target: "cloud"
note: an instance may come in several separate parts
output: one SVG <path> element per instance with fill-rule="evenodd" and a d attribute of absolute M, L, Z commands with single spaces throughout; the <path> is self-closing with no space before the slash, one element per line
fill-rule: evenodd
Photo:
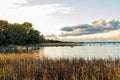
<path fill-rule="evenodd" d="M 21 2 L 14 2 L 13 5 L 20 7 L 29 7 L 40 6 L 44 6 L 49 8 L 50 7 L 51 8 L 52 6 L 52 8 L 54 12 L 54 13 L 48 15 L 53 16 L 53 15 L 56 16 L 54 15 L 60 16 L 58 15 L 68 14 L 72 12 L 72 9 L 69 7 L 67 7 L 62 4 L 60 4 L 58 0 L 25 0 Z"/>
<path fill-rule="evenodd" d="M 120 29 L 116 30 L 110 31 L 106 33 L 102 33 L 90 34 L 86 35 L 88 34 L 84 35 L 74 36 L 63 36 L 62 35 L 61 40 L 66 41 L 71 41 L 80 42 L 84 42 L 88 41 L 86 42 L 93 41 L 91 42 L 98 41 L 98 42 L 105 41 L 120 41 Z"/>
<path fill-rule="evenodd" d="M 63 31 L 67 32 L 74 31 L 76 29 L 86 29 L 93 26 L 87 24 L 83 24 L 81 25 L 73 26 L 69 26 L 61 28 L 60 30 Z"/>
<path fill-rule="evenodd" d="M 19 4 L 25 3 L 25 0 L 0 0 L 0 8 L 6 8 L 15 6 L 17 6 L 12 4 L 16 3 L 20 3 Z"/>
<path fill-rule="evenodd" d="M 63 14 L 67 14 L 71 13 L 72 9 L 70 7 L 66 7 L 66 5 L 64 8 L 63 4 L 60 3 L 59 0 L 24 0 L 24 2 L 15 2 L 12 4 L 20 7 L 25 7 L 38 6 L 46 6 L 53 5 L 53 6 L 55 10 L 56 11 L 52 14 L 48 14 L 51 15 L 58 15 L 56 16 Z"/>
<path fill-rule="evenodd" d="M 112 20 L 108 22 L 109 26 L 112 27 L 119 27 L 120 25 L 120 21 L 118 20 Z"/>
<path fill-rule="evenodd" d="M 111 20 L 107 22 L 105 20 L 101 19 L 99 20 L 97 20 L 93 21 L 91 25 L 87 24 L 83 24 L 75 26 L 64 27 L 60 29 L 62 32 L 63 33 L 59 36 L 75 36 L 86 35 L 100 33 L 105 33 L 111 31 L 120 29 L 120 21 L 116 20 Z"/>
<path fill-rule="evenodd" d="M 22 3 L 16 3 L 18 2 L 14 3 L 14 5 L 25 6 L 30 6 L 43 5 L 54 4 L 58 4 L 59 2 L 59 0 L 23 0 L 26 2 Z"/>
<path fill-rule="evenodd" d="M 60 40 L 59 36 L 52 34 L 51 35 L 47 35 L 46 34 L 45 39 L 56 40 Z"/>
<path fill-rule="evenodd" d="M 73 31 L 73 27 L 70 27 L 69 26 L 61 28 L 61 31 L 69 31 L 67 32 L 72 31 Z"/>
<path fill-rule="evenodd" d="M 23 6 L 24 7 L 24 6 L 48 5 L 48 4 L 66 4 L 66 5 L 70 3 L 73 3 L 74 2 L 74 0 L 24 0 L 24 3 L 15 2 L 14 5 L 19 5 L 19 6 Z M 67 4 L 66 3 L 67 3 Z"/>
<path fill-rule="evenodd" d="M 92 22 L 92 25 L 95 26 L 106 26 L 106 21 L 102 19 L 98 20 L 96 20 Z"/>

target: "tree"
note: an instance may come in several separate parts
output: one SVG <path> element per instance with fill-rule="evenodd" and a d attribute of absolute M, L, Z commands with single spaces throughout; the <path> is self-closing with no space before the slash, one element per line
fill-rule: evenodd
<path fill-rule="evenodd" d="M 40 35 L 40 43 L 46 42 L 45 41 L 45 39 L 43 35 Z"/>
<path fill-rule="evenodd" d="M 5 37 L 2 31 L 2 29 L 0 29 L 0 45 L 4 45 L 5 43 Z"/>
<path fill-rule="evenodd" d="M 45 40 L 43 35 L 40 35 L 40 32 L 38 30 L 34 30 L 34 28 L 32 28 L 32 23 L 28 22 L 24 22 L 23 24 L 16 23 L 12 24 L 7 22 L 9 21 L 1 20 L 0 21 L 0 45 L 2 45 L 6 43 L 8 44 L 17 45 L 24 45 L 29 43 L 30 44 L 36 44 L 42 42 L 46 41 Z"/>
<path fill-rule="evenodd" d="M 21 24 L 22 27 L 26 29 L 27 32 L 31 31 L 29 30 L 32 29 L 32 23 L 28 22 L 23 22 L 25 23 Z"/>
<path fill-rule="evenodd" d="M 28 35 L 25 29 L 19 25 L 17 26 L 10 27 L 4 31 L 6 37 L 9 44 L 26 44 L 27 38 L 28 40 Z"/>
<path fill-rule="evenodd" d="M 9 25 L 8 21 L 2 20 L 0 20 L 0 28 L 4 30 L 5 29 L 9 27 L 8 25 Z"/>
<path fill-rule="evenodd" d="M 36 44 L 42 42 L 44 38 L 42 37 L 44 36 L 40 36 L 40 32 L 38 30 L 34 30 L 32 28 L 28 34 L 29 38 L 28 42 L 29 40 L 29 44 Z"/>

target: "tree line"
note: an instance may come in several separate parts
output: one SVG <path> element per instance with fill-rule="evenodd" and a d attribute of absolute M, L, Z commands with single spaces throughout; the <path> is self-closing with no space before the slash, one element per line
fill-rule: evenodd
<path fill-rule="evenodd" d="M 36 44 L 45 42 L 45 38 L 44 37 L 39 31 L 34 29 L 32 23 L 28 22 L 25 22 L 21 24 L 17 23 L 14 23 L 12 24 L 5 20 L 0 20 L 0 46 L 3 45 L 23 45 L 32 44 Z"/>

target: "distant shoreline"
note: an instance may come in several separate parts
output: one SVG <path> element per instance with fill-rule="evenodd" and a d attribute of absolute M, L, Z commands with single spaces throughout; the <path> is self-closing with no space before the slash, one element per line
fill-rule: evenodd
<path fill-rule="evenodd" d="M 43 43 L 41 44 L 43 48 L 45 45 L 45 47 L 48 46 L 72 46 L 70 47 L 77 46 L 83 46 L 83 44 L 75 43 L 76 42 L 72 43 L 74 42 L 70 43 Z"/>

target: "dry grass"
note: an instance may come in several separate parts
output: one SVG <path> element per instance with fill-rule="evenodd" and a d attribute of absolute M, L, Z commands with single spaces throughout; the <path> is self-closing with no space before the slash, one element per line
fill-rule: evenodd
<path fill-rule="evenodd" d="M 71 59 L 60 59 L 56 60 L 48 59 L 40 59 L 36 58 L 33 54 L 0 54 L 0 80 L 120 80 L 120 58 L 112 60 L 114 59 L 109 58 L 106 60 L 100 59 L 84 60 L 83 58 L 75 59 L 76 58 L 69 60 Z"/>

